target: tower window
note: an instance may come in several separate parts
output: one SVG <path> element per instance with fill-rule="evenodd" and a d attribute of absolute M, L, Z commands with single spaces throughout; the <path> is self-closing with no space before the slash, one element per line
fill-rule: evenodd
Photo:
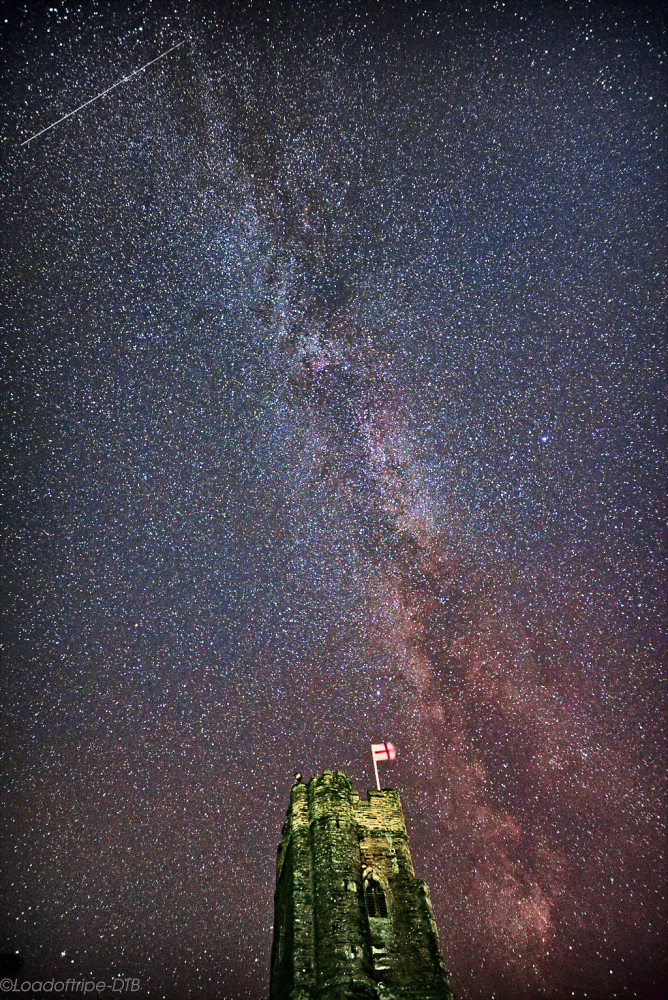
<path fill-rule="evenodd" d="M 385 895 L 381 886 L 375 879 L 369 878 L 365 884 L 365 898 L 367 913 L 369 917 L 378 917 L 385 918 L 389 915 Z"/>

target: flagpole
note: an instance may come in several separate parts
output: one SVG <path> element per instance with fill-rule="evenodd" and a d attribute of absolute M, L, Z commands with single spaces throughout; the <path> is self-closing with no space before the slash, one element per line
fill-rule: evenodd
<path fill-rule="evenodd" d="M 380 787 L 378 770 L 377 765 L 375 754 L 373 750 L 373 744 L 372 746 L 372 756 L 374 767 L 376 782 L 377 788 L 380 792 Z"/>

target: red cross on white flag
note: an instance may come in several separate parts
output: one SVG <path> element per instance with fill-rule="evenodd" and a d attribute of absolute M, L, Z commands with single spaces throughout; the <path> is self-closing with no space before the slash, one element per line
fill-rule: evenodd
<path fill-rule="evenodd" d="M 380 787 L 377 764 L 377 760 L 392 760 L 396 758 L 396 749 L 394 745 L 390 743 L 385 742 L 378 744 L 371 744 L 371 745 L 377 788 L 380 791 Z"/>

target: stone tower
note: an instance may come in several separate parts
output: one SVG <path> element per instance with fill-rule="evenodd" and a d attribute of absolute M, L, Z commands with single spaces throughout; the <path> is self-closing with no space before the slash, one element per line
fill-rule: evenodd
<path fill-rule="evenodd" d="M 393 790 L 371 791 L 363 801 L 344 774 L 325 770 L 322 777 L 292 786 L 291 800 L 278 851 L 273 948 L 272 946 L 270 1000 L 452 1000 L 426 884 L 414 875 L 399 795 Z"/>

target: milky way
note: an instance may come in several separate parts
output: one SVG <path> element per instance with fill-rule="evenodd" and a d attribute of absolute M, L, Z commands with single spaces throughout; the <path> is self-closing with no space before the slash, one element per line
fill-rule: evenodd
<path fill-rule="evenodd" d="M 399 751 L 381 777 L 402 795 L 415 867 L 430 887 L 447 967 L 459 1000 L 663 997 L 665 822 L 660 626 L 663 598 L 661 411 L 665 282 L 665 60 L 659 4 L 236 4 L 148 3 L 15 6 L 4 25 L 4 117 L 5 597 L 3 670 L 5 899 L 1 950 L 22 955 L 19 979 L 137 977 L 147 998 L 232 1000 L 267 996 L 275 853 L 293 774 L 342 768 L 362 791 L 374 782 L 369 742 L 390 739 Z M 179 49 L 22 149 L 19 143 L 185 38 Z"/>

